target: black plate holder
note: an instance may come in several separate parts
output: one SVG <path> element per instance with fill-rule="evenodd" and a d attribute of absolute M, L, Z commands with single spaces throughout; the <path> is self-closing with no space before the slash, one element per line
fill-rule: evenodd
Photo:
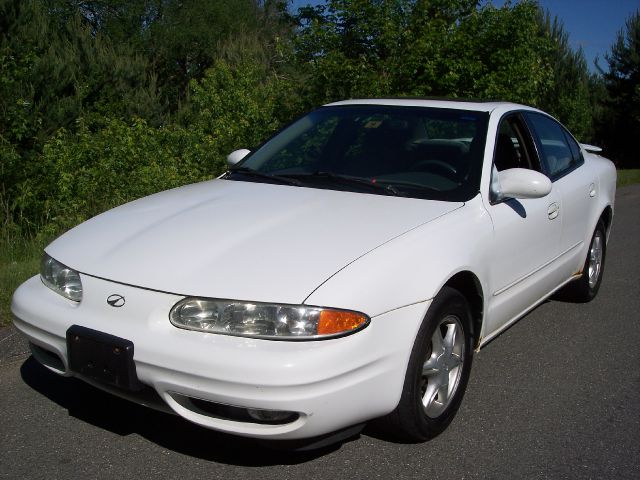
<path fill-rule="evenodd" d="M 66 335 L 69 366 L 70 370 L 80 376 L 123 389 L 137 391 L 143 388 L 137 377 L 133 356 L 134 352 L 134 344 L 129 340 L 77 325 L 73 325 L 67 330 Z"/>

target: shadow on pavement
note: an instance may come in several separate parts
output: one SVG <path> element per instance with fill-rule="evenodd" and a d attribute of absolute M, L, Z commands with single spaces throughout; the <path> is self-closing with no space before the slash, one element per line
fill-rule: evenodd
<path fill-rule="evenodd" d="M 33 357 L 29 357 L 20 368 L 22 378 L 28 386 L 67 410 L 71 416 L 89 424 L 122 436 L 136 434 L 162 447 L 187 455 L 206 460 L 241 466 L 293 465 L 306 462 L 330 453 L 340 448 L 340 443 L 312 451 L 294 451 L 290 449 L 277 449 L 277 442 L 264 442 L 225 434 L 206 429 L 185 420 L 180 417 L 150 409 L 119 398 L 102 391 L 74 378 L 62 377 L 50 371 L 37 362 Z"/>

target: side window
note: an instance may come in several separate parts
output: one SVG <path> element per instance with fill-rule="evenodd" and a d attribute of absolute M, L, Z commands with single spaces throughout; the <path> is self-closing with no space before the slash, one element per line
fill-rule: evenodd
<path fill-rule="evenodd" d="M 579 146 L 572 136 L 563 128 L 564 134 L 571 151 L 574 164 L 582 164 L 584 160 Z"/>
<path fill-rule="evenodd" d="M 500 171 L 512 168 L 522 168 L 540 171 L 539 163 L 536 157 L 531 138 L 526 127 L 518 114 L 514 114 L 506 117 L 501 120 L 496 140 L 494 155 L 494 164 L 497 170 Z"/>
<path fill-rule="evenodd" d="M 528 121 L 531 125 L 537 137 L 539 150 L 541 155 L 541 159 L 546 172 L 551 179 L 557 178 L 582 163 L 582 158 L 579 147 L 577 144 L 559 123 L 549 117 L 536 113 L 527 112 L 526 116 Z"/>

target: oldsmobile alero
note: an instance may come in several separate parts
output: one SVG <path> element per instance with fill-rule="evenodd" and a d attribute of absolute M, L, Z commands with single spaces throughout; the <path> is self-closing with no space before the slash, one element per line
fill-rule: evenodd
<path fill-rule="evenodd" d="M 418 442 L 437 435 L 451 422 L 462 400 L 475 352 L 556 291 L 577 301 L 590 301 L 597 293 L 602 279 L 607 241 L 612 224 L 616 174 L 612 163 L 597 154 L 599 148 L 579 144 L 561 124 L 540 110 L 510 103 L 392 99 L 349 100 L 324 106 L 295 121 L 254 151 L 238 150 L 228 155 L 229 170 L 219 178 L 144 197 L 92 218 L 59 237 L 45 249 L 40 274 L 23 283 L 13 295 L 14 325 L 29 339 L 34 357 L 53 372 L 82 379 L 119 396 L 172 412 L 205 427 L 244 436 L 278 440 L 318 438 L 336 432 L 348 432 L 375 418 L 394 436 Z"/>

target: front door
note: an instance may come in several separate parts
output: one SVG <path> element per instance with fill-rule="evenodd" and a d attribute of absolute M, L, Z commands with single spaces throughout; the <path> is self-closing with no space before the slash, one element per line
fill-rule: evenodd
<path fill-rule="evenodd" d="M 491 203 L 487 208 L 493 222 L 494 236 L 490 257 L 490 297 L 484 335 L 489 336 L 518 317 L 554 288 L 560 280 L 553 268 L 559 254 L 562 231 L 562 210 L 560 191 L 553 185 L 551 192 L 545 197 L 534 199 L 510 199 Z M 512 114 L 502 119 L 498 129 L 494 159 L 493 175 L 508 168 L 526 168 L 541 171 L 540 163 L 528 128 L 519 114 Z"/>

